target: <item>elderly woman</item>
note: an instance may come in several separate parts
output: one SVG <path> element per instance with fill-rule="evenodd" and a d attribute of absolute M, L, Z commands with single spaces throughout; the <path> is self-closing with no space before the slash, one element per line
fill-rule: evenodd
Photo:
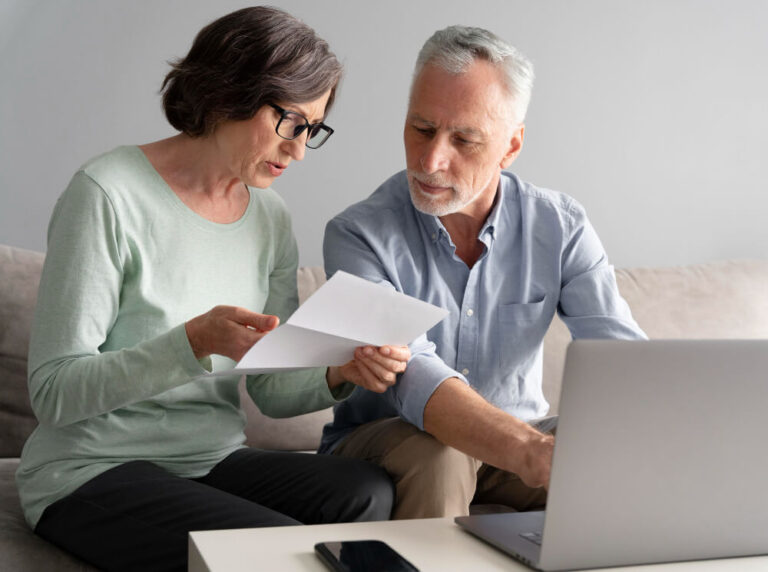
<path fill-rule="evenodd" d="M 56 205 L 49 229 L 48 254 L 41 282 L 29 356 L 30 397 L 40 424 L 25 446 L 17 478 L 26 518 L 39 535 L 103 569 L 186 569 L 187 531 L 194 530 L 386 519 L 390 513 L 394 488 L 384 472 L 366 463 L 337 457 L 257 450 L 244 447 L 244 417 L 239 404 L 237 378 L 198 378 L 205 372 L 229 369 L 250 347 L 296 309 L 297 249 L 284 203 L 268 186 L 309 149 L 319 148 L 334 131 L 323 123 L 342 73 L 339 62 L 313 30 L 279 9 L 258 7 L 239 10 L 202 28 L 187 57 L 174 64 L 163 85 L 165 113 L 179 135 L 146 145 L 121 147 L 90 161 L 78 171 Z M 405 347 L 365 347 L 345 366 L 248 377 L 247 391 L 266 415 L 289 416 L 327 407 L 351 394 L 355 384 L 382 393 L 410 358 Z"/>

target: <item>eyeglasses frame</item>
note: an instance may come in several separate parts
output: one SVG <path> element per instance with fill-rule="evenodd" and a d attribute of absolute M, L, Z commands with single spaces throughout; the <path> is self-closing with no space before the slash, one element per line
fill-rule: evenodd
<path fill-rule="evenodd" d="M 330 137 L 335 132 L 332 128 L 322 122 L 311 124 L 305 116 L 297 112 L 285 109 L 273 103 L 267 104 L 274 109 L 281 115 L 275 127 L 275 131 L 278 136 L 286 140 L 293 140 L 305 133 L 311 133 L 313 128 L 318 127 L 324 127 L 327 133 L 326 137 L 317 146 L 311 146 L 308 137 L 305 144 L 307 148 L 316 149 L 322 146 Z M 303 119 L 305 124 L 302 130 L 293 137 L 286 137 L 280 134 L 279 129 L 281 123 L 289 115 L 295 115 Z"/>

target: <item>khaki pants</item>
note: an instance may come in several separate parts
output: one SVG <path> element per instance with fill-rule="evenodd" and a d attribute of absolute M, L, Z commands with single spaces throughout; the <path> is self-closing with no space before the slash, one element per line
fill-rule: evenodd
<path fill-rule="evenodd" d="M 490 466 L 451 447 L 444 445 L 432 436 L 397 417 L 381 419 L 362 425 L 344 439 L 334 451 L 336 455 L 363 459 L 383 467 L 390 475 L 396 485 L 396 496 L 392 519 L 399 519 L 462 516 L 469 514 L 469 503 L 505 505 L 519 511 L 543 509 L 546 501 L 546 489 L 527 487 L 515 474 Z"/>

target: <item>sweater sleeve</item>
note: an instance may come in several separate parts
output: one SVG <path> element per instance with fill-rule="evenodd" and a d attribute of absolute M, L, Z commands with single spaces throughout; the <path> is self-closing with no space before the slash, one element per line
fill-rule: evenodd
<path fill-rule="evenodd" d="M 39 422 L 44 425 L 63 426 L 126 406 L 188 382 L 191 377 L 205 373 L 204 367 L 195 359 L 182 324 L 153 338 L 116 351 L 101 351 L 119 313 L 123 269 L 129 258 L 129 249 L 121 232 L 119 220 L 108 197 L 98 184 L 82 171 L 76 174 L 56 205 L 48 230 L 48 251 L 42 275 L 32 329 L 29 356 L 29 387 L 31 403 Z"/>

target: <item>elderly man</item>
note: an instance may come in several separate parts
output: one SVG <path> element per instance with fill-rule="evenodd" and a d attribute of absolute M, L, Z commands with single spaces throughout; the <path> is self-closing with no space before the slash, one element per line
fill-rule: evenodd
<path fill-rule="evenodd" d="M 404 130 L 407 170 L 394 175 L 365 200 L 345 210 L 327 225 L 324 248 L 327 275 L 341 269 L 450 310 L 450 315 L 412 345 L 412 359 L 396 385 L 383 395 L 361 390 L 336 407 L 334 421 L 325 428 L 320 451 L 372 461 L 384 467 L 396 482 L 397 500 L 393 518 L 467 515 L 470 502 L 501 503 L 524 511 L 544 506 L 555 438 L 529 424 L 549 411 L 541 387 L 542 339 L 556 311 L 576 338 L 645 338 L 617 290 L 613 269 L 582 207 L 567 195 L 534 186 L 505 171 L 522 150 L 525 116 L 533 81 L 532 64 L 517 50 L 486 30 L 456 26 L 435 33 L 423 46 L 417 61 Z"/>

